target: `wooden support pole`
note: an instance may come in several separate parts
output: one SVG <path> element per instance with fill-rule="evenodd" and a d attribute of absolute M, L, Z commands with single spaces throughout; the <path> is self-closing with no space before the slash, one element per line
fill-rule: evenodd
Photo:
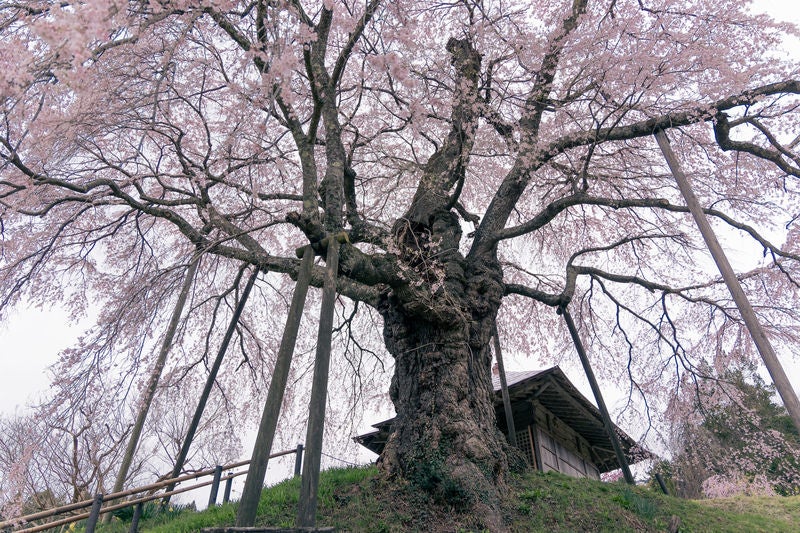
<path fill-rule="evenodd" d="M 316 522 L 316 512 L 325 414 L 333 323 L 334 307 L 336 296 L 336 279 L 338 270 L 339 250 L 340 245 L 337 239 L 329 239 L 327 250 L 326 266 L 321 307 L 314 372 L 312 386 L 307 434 L 305 443 L 306 451 L 301 480 L 301 490 L 298 510 L 297 527 L 314 527 Z"/>
<path fill-rule="evenodd" d="M 501 392 L 504 406 L 508 435 L 507 433 L 508 441 L 512 446 L 517 447 L 515 423 L 514 425 L 513 414 L 510 399 L 500 343 L 496 323 L 492 331 L 495 355 L 497 362 L 501 388 Z"/>
<path fill-rule="evenodd" d="M 230 500 L 230 498 L 232 487 L 233 477 L 228 477 L 226 481 L 224 490 L 223 499 L 223 504 L 227 504 Z M 231 474 L 229 471 L 229 475 Z"/>
<path fill-rule="evenodd" d="M 303 444 L 298 444 L 296 451 L 295 463 L 294 472 L 294 477 L 297 477 L 301 475 L 302 469 L 303 458 L 304 446 Z"/>
<path fill-rule="evenodd" d="M 667 487 L 660 473 L 655 473 L 655 478 L 660 488 L 665 495 L 669 495 L 669 492 Z"/>
<path fill-rule="evenodd" d="M 744 322 L 754 342 L 782 400 L 787 411 L 797 428 L 800 432 L 800 402 L 788 379 L 778 358 L 774 351 L 770 342 L 744 292 L 694 193 L 688 180 L 681 168 L 664 131 L 659 129 L 654 135 L 692 215 L 729 290 Z"/>
<path fill-rule="evenodd" d="M 142 514 L 143 508 L 143 502 L 138 502 L 134 507 L 134 511 L 129 529 L 129 533 L 138 533 L 139 530 L 138 525 Z"/>
<path fill-rule="evenodd" d="M 630 470 L 627 460 L 624 454 L 598 384 L 589 360 L 584 348 L 577 329 L 567 308 L 563 306 L 558 308 L 558 312 L 563 315 L 586 375 L 591 387 L 600 412 L 602 420 L 621 468 L 625 481 L 629 484 L 634 485 L 635 481 Z"/>
<path fill-rule="evenodd" d="M 112 492 L 116 493 L 122 491 L 125 482 L 138 445 L 148 412 L 156 393 L 157 387 L 181 317 L 184 307 L 189 295 L 200 260 L 200 256 L 194 256 L 188 268 L 166 332 L 156 361 L 140 404 L 139 411 L 128 441 Z M 107 524 L 112 518 L 108 514 L 104 519 Z"/>
<path fill-rule="evenodd" d="M 209 397 L 230 342 L 238 324 L 241 316 L 259 272 L 256 268 L 252 273 L 245 286 L 240 297 L 207 378 L 192 420 L 185 436 L 170 477 L 175 479 L 179 476 L 188 456 L 189 450 L 203 414 Z M 175 488 L 175 484 L 170 484 L 165 491 L 170 492 Z M 168 496 L 162 502 L 162 506 L 166 505 L 169 500 Z"/>
<path fill-rule="evenodd" d="M 235 525 L 239 527 L 254 527 L 258 504 L 263 486 L 269 458 L 291 365 L 294 350 L 310 281 L 314 258 L 314 252 L 309 244 L 303 250 L 296 284 L 270 384 L 252 454 L 251 461 L 237 512 Z"/>

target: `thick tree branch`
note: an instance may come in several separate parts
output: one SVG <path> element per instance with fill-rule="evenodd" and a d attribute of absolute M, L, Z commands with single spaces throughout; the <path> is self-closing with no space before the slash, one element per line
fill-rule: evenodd
<path fill-rule="evenodd" d="M 704 105 L 685 111 L 664 115 L 625 125 L 579 132 L 568 134 L 552 142 L 537 153 L 534 159 L 536 168 L 556 155 L 574 147 L 583 146 L 599 142 L 626 140 L 650 136 L 657 130 L 665 130 L 676 127 L 714 120 L 719 112 L 737 107 L 756 103 L 765 97 L 786 94 L 800 94 L 800 80 L 788 80 L 762 86 Z"/>
<path fill-rule="evenodd" d="M 449 190 L 463 179 L 476 128 L 479 108 L 478 79 L 480 68 L 481 57 L 468 39 L 461 40 L 452 38 L 446 43 L 455 72 L 455 91 L 453 108 L 451 112 L 451 128 L 445 140 L 430 157 L 423 167 L 423 175 L 420 180 L 410 207 L 404 216 L 398 221 L 399 225 L 409 222 L 414 226 L 429 227 L 437 214 L 448 211 L 458 199 L 458 194 L 449 195 Z"/>
<path fill-rule="evenodd" d="M 608 207 L 615 209 L 632 208 L 656 208 L 669 206 L 668 200 L 655 198 L 651 199 L 622 199 L 595 197 L 579 192 L 556 200 L 551 203 L 530 220 L 523 224 L 505 229 L 498 233 L 497 240 L 508 239 L 532 232 L 545 226 L 562 212 L 570 207 L 578 205 L 594 205 Z"/>
<path fill-rule="evenodd" d="M 721 111 L 744 105 L 753 104 L 767 96 L 774 96 L 784 94 L 800 94 L 800 80 L 789 80 L 759 87 L 689 110 L 661 116 L 625 125 L 594 129 L 565 135 L 541 148 L 520 149 L 520 155 L 490 204 L 483 222 L 478 230 L 471 254 L 475 254 L 482 250 L 491 248 L 499 239 L 524 233 L 521 227 L 510 229 L 502 229 L 512 210 L 527 185 L 532 174 L 555 156 L 572 148 L 595 144 L 600 142 L 621 141 L 650 136 L 658 129 L 667 129 L 715 119 Z M 774 154 L 770 150 L 760 154 L 771 161 Z M 538 222 L 534 220 L 530 224 L 534 229 Z M 553 206 L 557 209 L 560 201 Z"/>
<path fill-rule="evenodd" d="M 771 150 L 749 142 L 731 140 L 730 135 L 731 128 L 727 115 L 721 112 L 716 115 L 716 120 L 714 124 L 714 131 L 716 140 L 721 149 L 728 151 L 732 150 L 747 153 L 774 163 L 779 168 L 787 174 L 800 178 L 800 167 L 793 166 L 783 158 L 788 155 L 798 164 L 798 157 L 781 146 L 773 136 L 755 119 L 748 121 L 759 129 L 768 138 L 769 142 L 778 148 L 777 150 Z"/>
<path fill-rule="evenodd" d="M 482 222 L 476 232 L 470 255 L 476 256 L 488 253 L 493 249 L 497 241 L 495 236 L 503 227 L 530 180 L 533 172 L 542 165 L 536 163 L 535 153 L 538 142 L 539 130 L 544 112 L 548 109 L 550 96 L 564 46 L 571 33 L 577 28 L 580 17 L 586 10 L 588 0 L 573 0 L 570 12 L 563 20 L 560 28 L 551 36 L 549 47 L 535 76 L 533 87 L 525 103 L 523 115 L 519 121 L 521 140 L 516 161 L 493 197 Z"/>

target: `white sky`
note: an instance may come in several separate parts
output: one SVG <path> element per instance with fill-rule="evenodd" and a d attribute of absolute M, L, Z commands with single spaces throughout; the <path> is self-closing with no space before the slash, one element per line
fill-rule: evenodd
<path fill-rule="evenodd" d="M 57 308 L 52 310 L 22 309 L 12 314 L 10 319 L 0 326 L 0 415 L 10 414 L 26 405 L 48 389 L 50 380 L 47 374 L 47 367 L 55 362 L 60 351 L 73 345 L 83 329 L 69 324 L 65 313 Z"/>

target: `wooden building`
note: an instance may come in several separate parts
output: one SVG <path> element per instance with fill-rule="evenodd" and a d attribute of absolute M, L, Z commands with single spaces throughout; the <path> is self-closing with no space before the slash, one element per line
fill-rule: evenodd
<path fill-rule="evenodd" d="M 507 380 L 515 426 L 517 445 L 531 464 L 541 471 L 558 471 L 574 477 L 587 477 L 599 479 L 601 473 L 614 470 L 620 467 L 598 409 L 576 389 L 557 366 L 548 369 L 523 372 L 507 372 Z M 373 425 L 375 431 L 357 436 L 354 440 L 379 455 L 392 431 L 393 418 Z M 652 456 L 620 429 L 614 426 L 624 452 L 630 465 Z M 500 389 L 499 376 L 493 375 L 496 417 L 500 431 L 507 433 L 505 415 Z"/>

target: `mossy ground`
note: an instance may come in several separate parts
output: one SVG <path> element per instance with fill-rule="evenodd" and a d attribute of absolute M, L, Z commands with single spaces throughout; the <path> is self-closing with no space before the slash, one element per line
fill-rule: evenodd
<path fill-rule="evenodd" d="M 665 532 L 672 516 L 680 517 L 680 532 L 796 532 L 800 519 L 800 497 L 741 498 L 707 501 L 684 500 L 665 496 L 646 487 L 632 487 L 622 484 L 570 478 L 561 474 L 533 472 L 513 478 L 503 490 L 503 517 L 512 532 L 556 531 L 629 532 Z M 321 475 L 319 496 L 318 526 L 334 526 L 341 531 L 385 533 L 392 532 L 451 532 L 458 533 L 485 530 L 480 517 L 438 505 L 411 488 L 384 480 L 374 467 L 329 470 Z M 232 503 L 200 512 L 187 510 L 177 514 L 147 517 L 141 524 L 141 531 L 168 533 L 190 533 L 205 527 L 234 524 L 236 503 Z M 299 479 L 293 479 L 264 490 L 259 507 L 258 525 L 289 527 L 294 523 L 299 490 Z M 128 524 L 116 519 L 114 523 L 99 528 L 100 533 L 126 532 Z"/>

